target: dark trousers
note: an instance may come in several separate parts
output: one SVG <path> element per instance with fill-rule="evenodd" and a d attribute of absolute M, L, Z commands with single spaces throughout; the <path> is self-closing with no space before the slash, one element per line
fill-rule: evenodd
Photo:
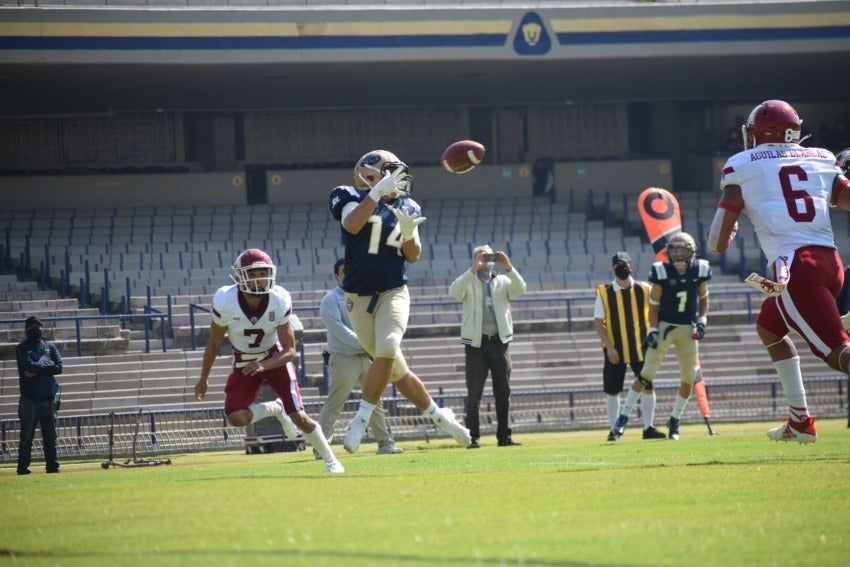
<path fill-rule="evenodd" d="M 34 400 L 21 395 L 18 408 L 18 413 L 20 421 L 20 438 L 17 469 L 20 472 L 27 470 L 31 462 L 31 452 L 37 424 L 41 429 L 46 467 L 47 472 L 58 471 L 59 465 L 57 454 L 57 435 L 56 426 L 57 418 L 54 398 L 43 400 Z"/>
<path fill-rule="evenodd" d="M 509 425 L 511 359 L 508 353 L 508 344 L 501 342 L 497 337 L 490 339 L 484 337 L 480 349 L 465 345 L 466 383 L 468 395 L 468 402 L 465 420 L 466 427 L 470 430 L 470 434 L 473 439 L 478 439 L 480 435 L 480 427 L 479 408 L 488 372 L 491 374 L 497 419 L 497 439 L 501 441 L 510 438 L 511 432 Z"/>

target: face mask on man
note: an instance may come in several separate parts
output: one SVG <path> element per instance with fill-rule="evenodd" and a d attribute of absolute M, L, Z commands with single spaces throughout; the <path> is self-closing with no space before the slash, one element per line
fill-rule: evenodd
<path fill-rule="evenodd" d="M 39 327 L 33 327 L 26 330 L 27 339 L 34 342 L 42 339 L 42 329 Z"/>
<path fill-rule="evenodd" d="M 632 272 L 628 265 L 618 265 L 614 270 L 616 277 L 621 280 L 625 280 L 630 276 Z"/>

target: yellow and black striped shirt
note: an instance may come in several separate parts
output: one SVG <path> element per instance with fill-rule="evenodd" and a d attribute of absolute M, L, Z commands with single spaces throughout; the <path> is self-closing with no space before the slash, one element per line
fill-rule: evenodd
<path fill-rule="evenodd" d="M 623 290 L 612 283 L 598 285 L 597 290 L 603 304 L 605 313 L 604 320 L 608 335 L 619 352 L 623 363 L 629 363 L 637 361 L 643 361 L 643 353 L 641 347 L 641 343 L 648 333 L 649 325 L 649 301 L 650 285 L 645 282 L 636 282 L 631 288 Z"/>

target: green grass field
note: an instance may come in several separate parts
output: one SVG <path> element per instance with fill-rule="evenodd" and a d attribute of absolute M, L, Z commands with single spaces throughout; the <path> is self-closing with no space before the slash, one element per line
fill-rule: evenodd
<path fill-rule="evenodd" d="M 299 565 L 370 566 L 516 565 L 547 566 L 602 565 L 755 565 L 834 566 L 850 564 L 850 437 L 845 420 L 818 421 L 819 439 L 815 445 L 778 444 L 765 437 L 770 423 L 717 425 L 720 436 L 708 437 L 703 425 L 685 425 L 681 441 L 641 441 L 639 428 L 630 428 L 619 443 L 605 443 L 605 431 L 515 435 L 521 447 L 498 448 L 493 438 L 483 438 L 482 450 L 464 450 L 448 440 L 403 443 L 405 455 L 375 456 L 375 444 L 366 444 L 353 456 L 333 446 L 347 470 L 344 475 L 327 475 L 311 452 L 247 455 L 240 451 L 172 456 L 172 466 L 103 470 L 98 462 L 64 462 L 61 475 L 43 475 L 43 463 L 33 463 L 33 475 L 17 477 L 12 462 L 0 467 L 0 563 L 32 565 Z"/>

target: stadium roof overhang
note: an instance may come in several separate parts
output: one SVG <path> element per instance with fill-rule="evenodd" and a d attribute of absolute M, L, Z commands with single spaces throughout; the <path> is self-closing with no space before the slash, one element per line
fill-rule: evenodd
<path fill-rule="evenodd" d="M 0 11 L 0 113 L 8 115 L 139 110 L 233 110 L 315 107 L 466 104 L 483 105 L 580 102 L 586 100 L 751 102 L 769 97 L 793 100 L 847 100 L 850 81 L 845 65 L 850 55 L 850 17 L 846 1 L 802 2 L 767 2 L 756 3 L 599 5 L 532 9 L 478 6 L 466 9 L 393 7 L 338 10 L 206 9 L 19 8 Z"/>

